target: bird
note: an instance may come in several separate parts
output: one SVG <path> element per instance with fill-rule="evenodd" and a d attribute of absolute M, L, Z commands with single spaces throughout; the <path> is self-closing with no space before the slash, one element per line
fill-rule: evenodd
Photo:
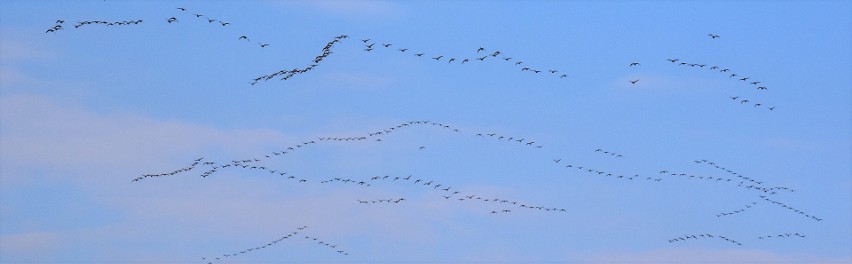
<path fill-rule="evenodd" d="M 177 22 L 177 18 L 173 17 L 169 18 L 167 21 L 168 23 Z"/>
<path fill-rule="evenodd" d="M 187 9 L 181 7 L 177 7 L 179 8 L 175 8 L 181 11 L 187 11 Z"/>
<path fill-rule="evenodd" d="M 424 53 L 417 53 L 414 55 L 420 57 L 424 55 Z"/>
<path fill-rule="evenodd" d="M 197 18 L 200 17 L 205 16 L 201 14 L 196 14 L 198 13 L 194 14 Z"/>
<path fill-rule="evenodd" d="M 211 23 L 217 20 L 215 19 L 207 18 L 209 19 L 207 19 L 209 23 Z"/>
<path fill-rule="evenodd" d="M 640 80 L 638 79 L 636 80 L 628 80 L 632 83 L 630 84 L 636 85 L 634 84 Z"/>
<path fill-rule="evenodd" d="M 629 67 L 636 66 L 640 66 L 641 64 L 637 62 L 633 62 L 629 64 Z"/>
<path fill-rule="evenodd" d="M 222 26 L 226 26 L 230 24 L 231 23 L 227 22 L 219 21 Z"/>
<path fill-rule="evenodd" d="M 678 59 L 666 59 L 669 61 L 673 63 L 677 62 L 678 61 L 680 60 Z"/>
<path fill-rule="evenodd" d="M 249 41 L 249 38 L 247 36 L 243 35 L 238 38 L 239 39 L 247 39 L 245 40 Z"/>
<path fill-rule="evenodd" d="M 567 74 L 563 74 L 559 77 L 562 78 L 568 77 L 567 76 Z"/>
<path fill-rule="evenodd" d="M 437 61 L 441 59 L 443 56 L 439 56 L 437 57 L 431 58 Z"/>
<path fill-rule="evenodd" d="M 399 49 L 399 51 L 404 52 L 408 50 L 409 49 L 405 48 L 403 49 Z"/>
<path fill-rule="evenodd" d="M 266 43 L 259 43 L 259 42 L 257 43 L 261 46 L 260 47 L 264 48 L 270 45 Z"/>
<path fill-rule="evenodd" d="M 481 47 L 478 49 L 477 49 L 476 53 L 477 51 L 477 53 L 481 51 L 484 51 L 485 49 Z"/>
<path fill-rule="evenodd" d="M 362 42 L 366 43 L 370 41 L 372 39 L 362 39 Z"/>
<path fill-rule="evenodd" d="M 385 48 L 386 46 L 386 48 L 391 46 L 393 44 L 382 44 Z"/>
<path fill-rule="evenodd" d="M 713 39 L 719 38 L 721 36 L 714 34 L 711 33 L 707 35 Z"/>

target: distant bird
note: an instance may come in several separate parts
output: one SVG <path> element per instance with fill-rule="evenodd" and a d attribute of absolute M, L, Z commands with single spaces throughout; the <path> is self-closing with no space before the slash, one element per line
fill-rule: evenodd
<path fill-rule="evenodd" d="M 424 55 L 424 53 L 417 53 L 414 55 L 419 57 Z"/>
<path fill-rule="evenodd" d="M 477 51 L 477 53 L 481 51 L 484 51 L 485 49 L 481 47 L 478 49 L 477 49 L 476 53 Z"/>
<path fill-rule="evenodd" d="M 65 22 L 65 21 L 60 19 L 56 21 L 57 24 L 61 24 Z"/>
<path fill-rule="evenodd" d="M 736 96 L 732 96 L 734 97 L 729 97 L 733 100 L 738 100 L 736 99 L 740 97 Z"/>
<path fill-rule="evenodd" d="M 200 17 L 204 16 L 205 15 L 199 14 L 194 14 L 197 18 Z"/>
<path fill-rule="evenodd" d="M 772 107 L 767 108 L 770 110 L 774 110 L 776 108 L 774 106 Z"/>
<path fill-rule="evenodd" d="M 632 83 L 630 84 L 636 85 L 634 84 L 640 80 L 638 79 L 636 80 L 628 80 Z"/>
<path fill-rule="evenodd" d="M 437 57 L 431 58 L 437 61 L 441 59 L 443 56 L 439 56 Z"/>
<path fill-rule="evenodd" d="M 216 20 L 217 19 L 213 19 L 209 18 L 207 19 L 209 23 L 215 22 Z"/>
<path fill-rule="evenodd" d="M 260 47 L 264 48 L 270 45 L 266 43 L 259 43 L 259 42 L 257 43 L 261 46 Z"/>
<path fill-rule="evenodd" d="M 187 11 L 187 9 L 180 7 L 176 9 L 179 9 L 177 10 L 183 11 Z"/>
<path fill-rule="evenodd" d="M 386 46 L 386 48 L 391 46 L 393 44 L 382 44 L 385 48 Z"/>
<path fill-rule="evenodd" d="M 711 33 L 707 35 L 713 39 L 719 38 L 721 36 L 714 34 Z"/>
<path fill-rule="evenodd" d="M 678 61 L 680 60 L 678 59 L 666 59 L 669 61 L 673 63 L 677 62 Z"/>
<path fill-rule="evenodd" d="M 366 43 L 370 41 L 372 39 L 362 39 L 362 42 Z"/>
<path fill-rule="evenodd" d="M 567 74 L 563 74 L 559 77 L 562 78 L 568 77 L 567 76 Z"/>
<path fill-rule="evenodd" d="M 219 21 L 222 26 L 226 26 L 230 24 L 231 23 L 227 22 Z"/>
<path fill-rule="evenodd" d="M 405 48 L 403 49 L 399 49 L 399 51 L 404 52 L 408 50 L 409 49 Z"/>
<path fill-rule="evenodd" d="M 641 64 L 637 62 L 633 62 L 629 64 L 629 67 L 636 66 L 640 66 Z"/>
<path fill-rule="evenodd" d="M 173 17 L 169 18 L 167 21 L 168 23 L 177 22 L 177 18 Z"/>
<path fill-rule="evenodd" d="M 464 63 L 469 61 L 469 59 L 465 59 L 463 60 L 462 60 L 461 64 L 465 64 Z"/>
<path fill-rule="evenodd" d="M 238 38 L 239 39 L 247 39 L 245 40 L 249 41 L 249 38 L 247 36 L 243 35 Z"/>

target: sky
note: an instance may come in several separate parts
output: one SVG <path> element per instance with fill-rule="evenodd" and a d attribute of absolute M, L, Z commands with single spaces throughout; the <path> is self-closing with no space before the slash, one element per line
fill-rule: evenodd
<path fill-rule="evenodd" d="M 852 26 L 852 3 L 845 1 L 458 1 L 11 1 L 0 1 L 0 263 L 852 263 Z M 289 70 L 311 68 L 282 80 Z M 84 21 L 138 22 L 107 25 Z"/>

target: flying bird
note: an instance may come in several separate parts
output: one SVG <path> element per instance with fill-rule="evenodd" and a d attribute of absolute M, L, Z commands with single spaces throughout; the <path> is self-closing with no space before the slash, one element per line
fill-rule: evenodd
<path fill-rule="evenodd" d="M 629 67 L 636 66 L 640 66 L 641 64 L 637 62 L 633 62 L 629 64 Z"/>
<path fill-rule="evenodd" d="M 630 84 L 636 85 L 634 84 L 640 80 L 638 79 L 636 80 L 628 80 L 632 83 Z"/>
<path fill-rule="evenodd" d="M 711 33 L 707 35 L 713 39 L 719 38 L 721 36 L 714 34 Z"/>

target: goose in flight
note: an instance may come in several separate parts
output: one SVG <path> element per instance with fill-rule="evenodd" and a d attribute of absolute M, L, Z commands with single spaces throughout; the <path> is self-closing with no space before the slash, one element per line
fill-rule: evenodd
<path fill-rule="evenodd" d="M 173 17 L 169 18 L 167 21 L 168 23 L 177 22 L 177 18 Z"/>
<path fill-rule="evenodd" d="M 714 34 L 711 33 L 707 35 L 713 39 L 719 38 L 721 36 Z"/>
<path fill-rule="evenodd" d="M 640 80 L 638 79 L 636 80 L 628 80 L 632 83 L 630 84 L 636 85 L 634 84 Z"/>
<path fill-rule="evenodd" d="M 641 64 L 637 62 L 633 62 L 629 64 L 629 67 L 636 66 L 640 66 Z"/>

